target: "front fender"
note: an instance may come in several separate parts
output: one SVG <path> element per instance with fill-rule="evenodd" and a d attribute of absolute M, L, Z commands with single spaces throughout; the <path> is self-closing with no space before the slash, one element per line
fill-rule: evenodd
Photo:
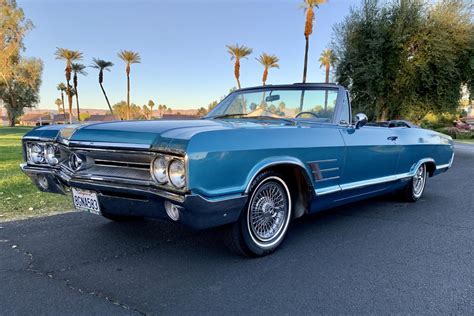
<path fill-rule="evenodd" d="M 257 175 L 263 170 L 273 166 L 282 165 L 293 165 L 299 167 L 303 169 L 308 179 L 311 179 L 311 172 L 304 163 L 300 160 L 294 157 L 288 156 L 278 156 L 274 157 L 270 157 L 262 160 L 257 163 L 250 171 L 246 179 L 246 187 L 244 193 L 249 193 L 250 185 Z"/>

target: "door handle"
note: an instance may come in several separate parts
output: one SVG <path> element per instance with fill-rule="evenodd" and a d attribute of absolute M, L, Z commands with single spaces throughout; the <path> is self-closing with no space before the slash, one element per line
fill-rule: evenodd
<path fill-rule="evenodd" d="M 398 136 L 391 136 L 387 137 L 387 140 L 396 141 L 398 138 Z"/>

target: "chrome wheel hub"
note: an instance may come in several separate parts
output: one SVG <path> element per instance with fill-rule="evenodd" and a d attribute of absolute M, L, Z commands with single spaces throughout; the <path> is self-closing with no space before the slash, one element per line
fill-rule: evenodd
<path fill-rule="evenodd" d="M 275 182 L 267 182 L 257 189 L 250 203 L 249 218 L 249 225 L 251 229 L 251 233 L 259 240 L 264 242 L 269 241 L 278 236 L 285 224 L 288 214 L 288 198 L 284 189 L 281 185 Z"/>
<path fill-rule="evenodd" d="M 425 185 L 426 177 L 426 172 L 425 165 L 421 165 L 417 170 L 415 175 L 413 178 L 413 193 L 415 197 L 419 197 L 422 193 Z"/>

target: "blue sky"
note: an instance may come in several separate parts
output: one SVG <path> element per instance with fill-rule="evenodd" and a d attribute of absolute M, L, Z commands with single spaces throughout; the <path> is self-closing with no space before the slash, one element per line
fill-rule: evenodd
<path fill-rule="evenodd" d="M 122 49 L 136 50 L 141 54 L 142 63 L 132 66 L 131 76 L 132 102 L 142 105 L 153 99 L 155 103 L 183 109 L 204 106 L 224 95 L 236 85 L 233 75 L 233 64 L 226 50 L 225 44 L 240 43 L 253 48 L 254 52 L 248 60 L 242 60 L 241 77 L 242 86 L 260 85 L 263 68 L 255 59 L 260 53 L 265 52 L 278 55 L 280 59 L 280 69 L 271 69 L 267 83 L 271 84 L 301 82 L 304 50 L 304 11 L 300 8 L 301 0 L 191 0 L 187 1 L 157 0 L 18 0 L 18 4 L 35 25 L 35 29 L 28 34 L 25 40 L 26 50 L 24 55 L 42 58 L 44 69 L 40 108 L 56 108 L 54 101 L 59 95 L 55 86 L 64 79 L 64 63 L 53 58 L 57 46 L 81 51 L 85 54 L 82 63 L 90 65 L 93 57 L 109 60 L 115 64 L 111 72 L 106 73 L 104 84 L 112 104 L 126 99 L 126 81 L 124 65 L 116 53 Z M 330 0 L 316 11 L 316 26 L 310 41 L 310 59 L 308 73 L 308 82 L 319 82 L 324 80 L 324 70 L 319 67 L 318 59 L 320 54 L 330 43 L 334 24 L 342 21 L 349 12 L 350 8 L 359 4 L 359 0 Z M 106 104 L 99 87 L 96 70 L 88 67 L 89 76 L 80 78 L 79 85 L 80 102 L 83 108 L 107 108 Z"/>

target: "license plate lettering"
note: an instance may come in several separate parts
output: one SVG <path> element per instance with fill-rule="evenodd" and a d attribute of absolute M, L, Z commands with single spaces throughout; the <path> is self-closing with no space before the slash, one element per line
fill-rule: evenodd
<path fill-rule="evenodd" d="M 81 190 L 73 188 L 72 190 L 73 196 L 73 202 L 76 209 L 86 211 L 95 214 L 100 215 L 100 207 L 98 201 L 97 194 L 91 191 Z"/>

